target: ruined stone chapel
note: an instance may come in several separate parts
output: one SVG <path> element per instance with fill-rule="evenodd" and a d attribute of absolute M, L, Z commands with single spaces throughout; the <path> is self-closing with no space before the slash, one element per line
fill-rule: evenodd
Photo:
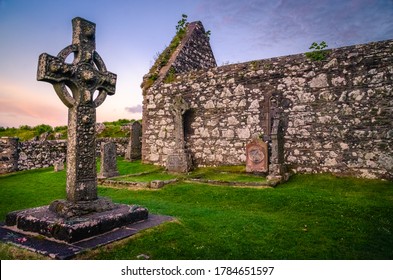
<path fill-rule="evenodd" d="M 143 116 L 142 161 L 185 171 L 194 166 L 244 165 L 247 159 L 246 146 L 256 138 L 268 144 L 268 175 L 281 177 L 286 172 L 329 172 L 360 177 L 393 179 L 393 127 L 392 123 L 393 103 L 393 40 L 358 45 L 329 50 L 325 59 L 321 61 L 314 61 L 302 54 L 260 60 L 217 67 L 207 34 L 201 22 L 192 22 L 187 25 L 186 34 L 167 60 L 144 77 L 143 88 Z"/>

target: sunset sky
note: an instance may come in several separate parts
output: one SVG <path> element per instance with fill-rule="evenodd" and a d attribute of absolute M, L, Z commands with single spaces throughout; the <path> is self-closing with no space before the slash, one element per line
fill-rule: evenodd
<path fill-rule="evenodd" d="M 67 125 L 67 109 L 60 100 L 49 83 L 36 81 L 38 56 L 45 52 L 54 56 L 65 47 L 71 44 L 72 34 L 71 19 L 78 16 L 96 23 L 96 46 L 109 71 L 118 74 L 116 95 L 108 97 L 104 103 L 97 110 L 97 121 L 112 121 L 120 118 L 133 119 L 141 119 L 142 92 L 140 88 L 143 75 L 147 73 L 153 62 L 154 57 L 169 44 L 176 31 L 175 27 L 182 14 L 187 14 L 189 22 L 201 20 L 206 30 L 211 30 L 211 44 L 218 65 L 240 62 L 306 52 L 313 41 L 326 41 L 331 48 L 382 40 L 393 39 L 393 0 L 251 0 L 247 1 L 231 0 L 96 0 L 0 0 L 0 127 L 17 127 L 25 124 L 33 126 L 44 123 L 52 126 Z"/>

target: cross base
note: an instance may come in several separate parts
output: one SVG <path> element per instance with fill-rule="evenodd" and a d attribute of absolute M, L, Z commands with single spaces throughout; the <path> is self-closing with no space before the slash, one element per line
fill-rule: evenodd
<path fill-rule="evenodd" d="M 133 206 L 122 204 L 113 204 L 113 208 L 107 211 L 95 212 L 80 216 L 75 216 L 71 218 L 65 218 L 50 210 L 50 206 L 46 206 L 11 212 L 6 215 L 6 226 L 14 226 L 19 230 L 26 232 L 31 232 L 40 234 L 44 236 L 64 241 L 68 243 L 72 243 L 99 235 L 112 230 L 129 224 L 148 219 L 148 209 L 137 206 Z"/>
<path fill-rule="evenodd" d="M 137 147 L 138 148 L 130 148 L 128 145 L 125 155 L 125 159 L 129 161 L 132 161 L 141 159 L 141 149 Z"/>
<path fill-rule="evenodd" d="M 166 169 L 168 172 L 175 173 L 186 173 L 190 171 L 192 167 L 192 161 L 191 156 L 184 150 L 186 149 L 179 149 L 176 151 L 171 152 L 173 153 L 168 154 L 166 165 Z"/>
<path fill-rule="evenodd" d="M 69 218 L 81 216 L 86 215 L 90 213 L 107 211 L 111 210 L 115 208 L 115 204 L 109 199 L 104 197 L 99 197 L 98 199 L 89 201 L 71 202 L 67 200 L 56 200 L 52 202 L 49 206 L 49 210 L 50 210 L 58 215 L 63 218 Z"/>
<path fill-rule="evenodd" d="M 108 178 L 115 177 L 120 175 L 118 171 L 103 171 L 105 172 L 100 172 L 97 177 L 97 178 L 102 179 Z"/>

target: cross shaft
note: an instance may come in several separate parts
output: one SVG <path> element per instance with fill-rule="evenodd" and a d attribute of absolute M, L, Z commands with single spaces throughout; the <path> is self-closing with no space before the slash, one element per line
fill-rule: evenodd
<path fill-rule="evenodd" d="M 60 99 L 68 108 L 68 137 L 67 160 L 67 200 L 71 202 L 77 202 L 92 201 L 97 199 L 97 188 L 96 157 L 95 153 L 96 145 L 95 129 L 96 119 L 96 108 L 102 104 L 107 96 L 115 94 L 116 74 L 107 71 L 104 62 L 95 50 L 95 24 L 79 17 L 72 20 L 73 32 L 72 45 L 65 48 L 55 57 L 45 53 L 40 55 L 37 76 L 37 80 L 51 83 Z M 73 52 L 74 56 L 73 63 L 65 63 L 66 58 Z M 94 91 L 99 91 L 97 98 L 93 99 Z M 67 86 L 72 92 L 67 91 Z"/>

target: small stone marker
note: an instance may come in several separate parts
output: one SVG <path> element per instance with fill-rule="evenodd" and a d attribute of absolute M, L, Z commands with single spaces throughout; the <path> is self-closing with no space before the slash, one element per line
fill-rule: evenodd
<path fill-rule="evenodd" d="M 55 57 L 44 53 L 40 55 L 37 76 L 37 80 L 51 83 L 60 99 L 68 108 L 67 176 L 66 189 L 67 196 L 66 200 L 56 200 L 49 205 L 8 213 L 6 217 L 6 225 L 11 226 L 16 226 L 19 230 L 36 232 L 49 237 L 70 242 L 86 239 L 122 226 L 148 218 L 148 210 L 142 207 L 113 203 L 109 198 L 97 197 L 96 144 L 95 128 L 96 124 L 96 108 L 102 104 L 107 96 L 115 94 L 116 75 L 107 71 L 104 62 L 95 50 L 95 24 L 78 17 L 72 20 L 73 31 L 72 44 L 64 49 Z M 66 59 L 72 52 L 75 58 L 71 64 L 67 63 Z M 97 97 L 93 99 L 93 94 L 98 91 Z M 66 86 L 70 89 L 71 93 L 67 90 Z"/>
<path fill-rule="evenodd" d="M 163 187 L 164 186 L 164 182 L 160 180 L 154 180 L 150 182 L 150 188 L 155 189 L 159 189 Z"/>
<path fill-rule="evenodd" d="M 141 159 L 141 149 L 142 145 L 141 142 L 142 132 L 142 128 L 141 124 L 137 121 L 136 121 L 131 124 L 130 133 L 130 137 L 125 156 L 125 159 L 131 161 Z"/>
<path fill-rule="evenodd" d="M 268 149 L 267 144 L 263 141 L 259 139 L 255 139 L 246 145 L 246 172 L 259 173 L 264 173 L 268 171 Z"/>
<path fill-rule="evenodd" d="M 64 162 L 62 161 L 57 161 L 59 162 L 55 162 L 54 165 L 54 172 L 58 172 L 62 170 L 64 170 Z"/>
<path fill-rule="evenodd" d="M 101 156 L 100 173 L 98 177 L 101 178 L 105 178 L 114 177 L 119 175 L 119 173 L 117 169 L 116 150 L 116 144 L 112 142 L 107 142 L 109 143 L 102 143 L 101 146 Z"/>

